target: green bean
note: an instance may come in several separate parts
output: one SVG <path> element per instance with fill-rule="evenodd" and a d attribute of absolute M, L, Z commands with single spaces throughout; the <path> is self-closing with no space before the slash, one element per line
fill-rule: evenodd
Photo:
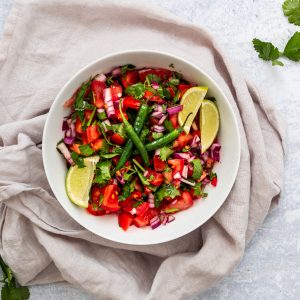
<path fill-rule="evenodd" d="M 145 147 L 141 141 L 139 137 L 132 126 L 126 119 L 124 116 L 122 109 L 122 102 L 120 99 L 119 106 L 120 114 L 122 118 L 125 127 L 126 133 L 127 131 L 128 136 L 131 140 L 139 152 L 146 166 L 149 166 L 150 164 L 148 153 Z"/>
<path fill-rule="evenodd" d="M 134 123 L 134 128 L 135 132 L 139 135 L 145 123 L 148 112 L 148 106 L 146 103 L 142 103 L 140 107 Z M 133 151 L 134 144 L 133 143 L 131 139 L 128 139 L 125 145 L 122 153 L 117 165 L 115 169 L 118 170 L 123 167 L 126 162 L 130 157 Z"/>

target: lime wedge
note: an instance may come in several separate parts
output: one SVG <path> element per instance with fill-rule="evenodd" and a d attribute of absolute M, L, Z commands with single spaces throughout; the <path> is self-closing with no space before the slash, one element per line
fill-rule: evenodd
<path fill-rule="evenodd" d="M 89 192 L 91 187 L 97 162 L 99 161 L 99 156 L 93 156 L 84 159 L 84 163 L 85 167 L 79 169 L 77 165 L 71 166 L 67 174 L 66 179 L 66 192 L 71 202 L 81 207 L 86 208 L 88 207 L 89 196 Z"/>
<path fill-rule="evenodd" d="M 179 125 L 182 126 L 186 120 L 190 113 L 192 115 L 190 116 L 185 124 L 184 128 L 183 128 L 186 133 L 189 133 L 192 123 L 196 115 L 207 92 L 208 88 L 208 87 L 197 86 L 189 89 L 185 92 L 181 100 L 180 104 L 183 105 L 183 110 L 179 112 L 178 117 Z"/>
<path fill-rule="evenodd" d="M 219 129 L 219 125 L 220 121 L 218 108 L 217 107 L 214 102 L 213 102 L 209 100 L 203 100 L 200 111 L 200 121 L 201 143 L 201 152 L 204 153 L 212 144 L 217 135 Z"/>

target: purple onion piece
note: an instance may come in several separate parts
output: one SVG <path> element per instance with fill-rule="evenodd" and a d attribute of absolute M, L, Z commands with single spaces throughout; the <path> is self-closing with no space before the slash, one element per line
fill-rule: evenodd
<path fill-rule="evenodd" d="M 181 178 L 180 181 L 189 185 L 194 186 L 195 186 L 195 182 L 190 181 L 183 178 Z"/>
<path fill-rule="evenodd" d="M 174 158 L 179 159 L 183 159 L 188 160 L 190 158 L 190 154 L 186 153 L 174 153 L 173 156 Z"/>
<path fill-rule="evenodd" d="M 75 138 L 73 137 L 67 137 L 67 135 L 64 139 L 64 143 L 68 145 L 70 145 L 74 143 L 75 142 Z"/>
<path fill-rule="evenodd" d="M 106 81 L 106 77 L 105 74 L 102 73 L 98 75 L 94 78 L 94 80 L 102 82 L 105 82 Z"/>
<path fill-rule="evenodd" d="M 175 217 L 173 215 L 169 215 L 168 218 L 168 223 L 170 223 L 175 220 Z"/>
<path fill-rule="evenodd" d="M 69 127 L 67 122 L 65 119 L 62 124 L 62 131 L 64 131 L 68 130 Z"/>
<path fill-rule="evenodd" d="M 113 71 L 112 69 L 112 75 L 114 76 L 121 75 L 121 69 L 119 66 L 117 69 L 116 67 Z"/>
<path fill-rule="evenodd" d="M 158 125 L 154 125 L 153 128 L 154 131 L 160 133 L 164 132 L 165 130 L 164 126 Z"/>
<path fill-rule="evenodd" d="M 74 165 L 74 161 L 72 160 L 70 152 L 66 145 L 62 142 L 60 142 L 57 146 L 58 149 L 63 155 L 70 165 Z"/>
<path fill-rule="evenodd" d="M 180 112 L 181 110 L 182 112 L 183 106 L 181 105 L 176 106 L 167 108 L 167 111 L 169 115 L 175 114 Z"/>
<path fill-rule="evenodd" d="M 163 115 L 160 119 L 158 123 L 160 125 L 162 125 L 166 119 L 167 117 L 167 115 Z"/>
<path fill-rule="evenodd" d="M 159 111 L 154 111 L 152 114 L 153 117 L 158 118 L 160 119 L 163 115 L 163 113 Z"/>
<path fill-rule="evenodd" d="M 187 178 L 188 176 L 188 167 L 186 164 L 183 168 L 182 175 L 183 178 Z"/>
<path fill-rule="evenodd" d="M 159 89 L 159 84 L 158 83 L 153 81 L 151 85 L 152 85 L 152 86 L 155 90 Z"/>

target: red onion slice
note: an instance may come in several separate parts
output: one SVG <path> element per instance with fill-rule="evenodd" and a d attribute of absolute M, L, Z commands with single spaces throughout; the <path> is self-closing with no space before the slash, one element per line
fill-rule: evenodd
<path fill-rule="evenodd" d="M 160 118 L 159 119 L 163 116 L 163 113 L 159 111 L 154 111 L 151 115 L 156 118 Z"/>
<path fill-rule="evenodd" d="M 94 80 L 102 82 L 105 82 L 106 81 L 106 77 L 105 74 L 102 73 L 98 75 L 94 78 Z"/>
<path fill-rule="evenodd" d="M 198 127 L 195 121 L 193 121 L 192 126 L 193 130 L 197 131 L 198 129 Z"/>
<path fill-rule="evenodd" d="M 183 168 L 182 172 L 182 176 L 183 178 L 187 178 L 188 176 L 188 167 L 186 164 Z"/>
<path fill-rule="evenodd" d="M 57 147 L 59 150 L 63 155 L 67 161 L 70 165 L 74 165 L 74 161 L 72 160 L 70 152 L 66 145 L 62 142 L 60 142 L 57 146 Z"/>
<path fill-rule="evenodd" d="M 188 160 L 190 158 L 190 154 L 188 153 L 174 153 L 173 156 L 174 158 L 179 159 L 183 159 Z"/>
<path fill-rule="evenodd" d="M 154 125 L 153 128 L 154 131 L 160 133 L 164 132 L 165 130 L 164 126 L 158 125 Z"/>
<path fill-rule="evenodd" d="M 121 73 L 121 68 L 119 67 L 117 68 L 116 68 L 112 71 L 112 75 L 115 76 L 122 74 Z"/>
<path fill-rule="evenodd" d="M 168 218 L 168 223 L 170 223 L 174 221 L 175 219 L 176 218 L 172 215 L 169 215 Z"/>
<path fill-rule="evenodd" d="M 179 172 L 178 172 L 174 174 L 173 178 L 176 179 L 181 179 L 181 176 Z"/>
<path fill-rule="evenodd" d="M 166 119 L 167 117 L 167 115 L 163 115 L 160 119 L 158 123 L 160 125 L 162 125 Z"/>
<path fill-rule="evenodd" d="M 189 185 L 194 186 L 195 186 L 195 182 L 192 182 L 183 178 L 181 178 L 180 181 Z"/>
<path fill-rule="evenodd" d="M 181 105 L 177 105 L 179 106 L 175 106 L 167 108 L 167 111 L 169 115 L 175 114 L 180 112 L 181 110 L 182 112 L 183 106 Z"/>

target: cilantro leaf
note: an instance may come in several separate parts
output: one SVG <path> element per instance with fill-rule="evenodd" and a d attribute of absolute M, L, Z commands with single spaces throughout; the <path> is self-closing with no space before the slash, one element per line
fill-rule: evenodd
<path fill-rule="evenodd" d="M 148 128 L 144 128 L 146 129 L 143 129 L 140 135 L 140 139 L 142 143 L 144 143 L 146 138 L 150 131 Z"/>
<path fill-rule="evenodd" d="M 139 200 L 141 201 L 138 201 L 132 204 L 134 205 L 131 205 L 135 208 L 139 206 L 145 202 L 143 200 Z"/>
<path fill-rule="evenodd" d="M 135 67 L 135 65 L 131 64 L 125 64 L 127 65 L 123 65 L 121 68 L 121 71 L 122 75 L 126 73 L 128 70 L 133 70 Z"/>
<path fill-rule="evenodd" d="M 180 194 L 180 192 L 171 184 L 165 184 L 156 192 L 155 203 L 155 207 L 159 207 L 160 204 L 165 197 L 170 197 L 173 199 L 177 196 L 181 195 Z"/>
<path fill-rule="evenodd" d="M 165 128 L 170 132 L 174 131 L 174 128 L 172 122 L 169 120 L 165 120 L 164 123 Z"/>
<path fill-rule="evenodd" d="M 179 85 L 180 81 L 178 78 L 171 78 L 169 81 L 169 83 L 172 85 L 176 85 L 174 86 Z"/>
<path fill-rule="evenodd" d="M 87 82 L 82 84 L 76 96 L 74 104 L 74 108 L 81 121 L 83 120 L 84 114 L 84 110 L 89 109 L 93 109 L 94 107 L 86 101 L 84 101 L 84 98 L 87 91 L 91 84 L 91 80 L 90 78 Z"/>
<path fill-rule="evenodd" d="M 284 55 L 291 60 L 296 61 L 300 61 L 300 32 L 295 32 L 293 36 L 290 39 L 285 47 L 284 51 Z"/>
<path fill-rule="evenodd" d="M 112 158 L 121 154 L 118 153 L 109 153 L 105 154 L 100 154 L 101 157 L 107 159 L 108 159 Z"/>
<path fill-rule="evenodd" d="M 83 158 L 79 156 L 76 152 L 72 151 L 71 153 L 71 157 L 74 162 L 78 167 L 79 168 L 83 168 L 85 167 Z"/>
<path fill-rule="evenodd" d="M 161 82 L 161 78 L 155 74 L 148 74 L 146 77 L 146 81 L 151 83 L 154 82 L 159 83 Z"/>
<path fill-rule="evenodd" d="M 161 132 L 153 132 L 152 135 L 153 139 L 156 140 L 162 137 L 163 135 L 163 133 Z"/>
<path fill-rule="evenodd" d="M 94 152 L 92 148 L 87 144 L 85 145 L 81 145 L 80 144 L 79 149 L 82 154 L 82 155 L 89 156 L 93 154 Z"/>
<path fill-rule="evenodd" d="M 284 15 L 288 17 L 289 22 L 300 26 L 300 0 L 286 0 L 282 5 Z"/>
<path fill-rule="evenodd" d="M 213 172 L 212 172 L 208 175 L 210 176 L 210 180 L 211 180 L 216 177 L 217 177 L 217 174 Z"/>
<path fill-rule="evenodd" d="M 145 92 L 145 88 L 144 84 L 140 83 L 137 83 L 130 86 L 129 86 L 125 89 L 125 93 L 128 95 L 130 95 L 137 99 L 141 99 L 144 95 Z"/>
<path fill-rule="evenodd" d="M 166 161 L 170 155 L 171 155 L 175 152 L 168 147 L 165 146 L 161 148 L 160 151 L 160 157 L 162 161 Z"/>
<path fill-rule="evenodd" d="M 278 59 L 280 56 L 281 55 L 277 47 L 275 47 L 272 43 L 268 42 L 265 42 L 255 38 L 252 42 L 255 50 L 259 53 L 259 58 L 260 58 L 266 61 L 272 61 L 273 63 L 273 65 L 283 65 L 282 62 L 278 61 Z"/>
<path fill-rule="evenodd" d="M 128 198 L 134 190 L 135 182 L 135 180 L 131 181 L 133 182 L 128 182 L 124 184 L 122 190 L 122 194 L 119 195 L 118 199 L 119 201 L 123 201 L 127 199 L 125 198 Z"/>
<path fill-rule="evenodd" d="M 0 256 L 0 264 L 3 274 L 3 278 L 2 282 L 5 284 L 2 286 L 1 295 L 1 299 L 4 300 L 25 300 L 29 299 L 30 294 L 28 288 L 19 286 L 15 279 L 11 270 L 4 262 Z"/>
<path fill-rule="evenodd" d="M 106 85 L 109 86 L 112 84 L 113 84 L 114 80 L 114 76 L 111 76 L 107 78 L 106 81 Z"/>
<path fill-rule="evenodd" d="M 96 168 L 95 174 L 94 183 L 104 184 L 109 180 L 111 179 L 110 170 L 111 165 L 111 161 L 103 161 L 97 163 Z"/>

